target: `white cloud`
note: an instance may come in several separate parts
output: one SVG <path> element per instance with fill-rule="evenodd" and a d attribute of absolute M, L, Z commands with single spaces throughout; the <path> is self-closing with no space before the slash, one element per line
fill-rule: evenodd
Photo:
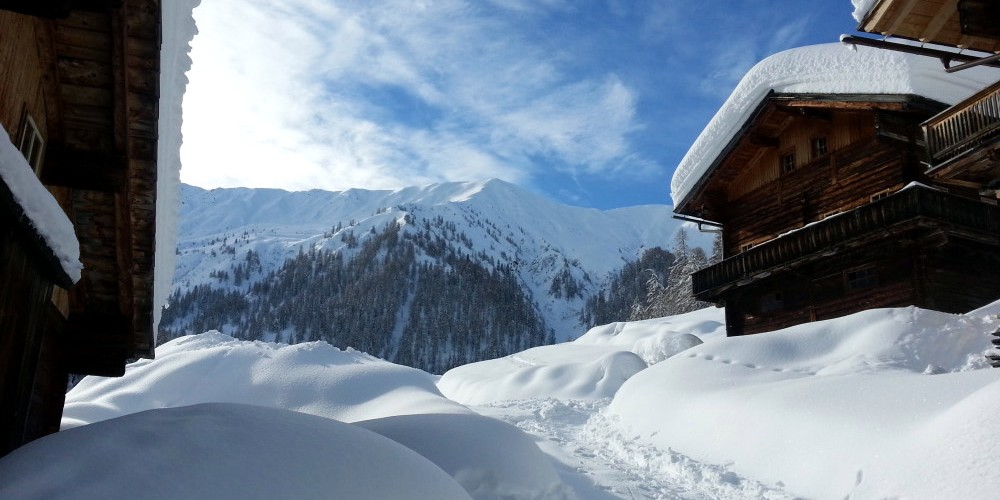
<path fill-rule="evenodd" d="M 598 174 L 620 171 L 625 164 L 652 166 L 631 149 L 629 135 L 638 129 L 635 93 L 615 74 L 574 75 L 559 58 L 572 56 L 548 52 L 517 31 L 517 24 L 493 12 L 487 16 L 481 5 L 454 0 L 431 2 L 331 2 L 327 0 L 205 0 L 195 13 L 200 33 L 193 43 L 193 65 L 184 109 L 183 181 L 204 186 L 266 186 L 296 189 L 396 188 L 420 183 L 495 177 L 529 185 L 536 174 L 535 158 L 544 157 L 547 163 L 565 171 Z M 384 88 L 404 96 L 416 106 L 411 111 L 380 100 Z M 564 2 L 552 1 L 540 6 L 552 11 L 565 8 Z M 504 1 L 508 9 L 528 4 Z"/>

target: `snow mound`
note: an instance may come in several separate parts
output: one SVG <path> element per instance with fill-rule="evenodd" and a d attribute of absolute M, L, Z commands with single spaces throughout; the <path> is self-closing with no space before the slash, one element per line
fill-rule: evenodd
<path fill-rule="evenodd" d="M 11 141 L 7 131 L 0 125 L 0 181 L 10 190 L 15 202 L 20 208 L 29 222 L 51 251 L 65 273 L 74 283 L 80 280 L 83 266 L 79 259 L 80 255 L 79 244 L 72 223 L 53 196 L 41 183 L 24 157 Z"/>
<path fill-rule="evenodd" d="M 908 491 L 917 497 L 935 498 L 924 491 L 967 491 L 963 498 L 987 497 L 999 484 L 981 469 L 992 461 L 1000 436 L 1000 422 L 986 418 L 995 412 L 1000 370 L 988 369 L 982 354 L 990 348 L 989 333 L 996 329 L 998 319 L 982 312 L 954 315 L 910 307 L 872 310 L 833 320 L 801 325 L 783 330 L 699 345 L 641 372 L 624 383 L 593 432 L 631 436 L 656 449 L 678 451 L 695 460 L 713 464 L 729 464 L 732 472 L 812 498 L 842 498 L 856 494 L 866 498 L 892 497 Z M 964 468 L 968 470 L 949 476 L 941 471 Z M 937 481 L 931 490 L 922 490 L 928 481 Z M 922 474 L 921 484 L 909 483 Z"/>
<path fill-rule="evenodd" d="M 505 357 L 461 366 L 446 372 L 438 382 L 438 388 L 449 398 L 464 404 L 479 405 L 508 400 L 540 398 L 576 399 L 610 398 L 628 378 L 646 368 L 646 363 L 634 353 L 619 350 L 610 352 L 605 347 L 562 345 L 538 347 Z"/>
<path fill-rule="evenodd" d="M 246 405 L 204 404 L 181 408 L 151 410 L 54 434 L 26 445 L 0 460 L 0 498 L 92 499 L 140 498 L 153 499 L 225 499 L 332 498 L 397 499 L 404 498 L 469 499 L 463 488 L 436 465 L 402 445 L 356 426 L 295 412 Z"/>
<path fill-rule="evenodd" d="M 63 420 L 63 429 L 150 409 L 213 402 L 241 403 L 293 410 L 348 422 L 406 413 L 470 413 L 467 409 L 443 397 L 435 386 L 433 377 L 425 372 L 395 364 L 353 350 L 343 351 L 321 342 L 290 345 L 236 340 L 215 331 L 179 338 L 158 347 L 155 360 L 141 360 L 127 366 L 125 375 L 120 378 L 86 377 L 67 394 Z"/>
<path fill-rule="evenodd" d="M 526 434 L 512 426 L 494 419 L 475 415 L 442 414 L 438 415 L 409 415 L 388 417 L 355 423 L 360 426 L 389 438 L 415 451 L 430 460 L 457 480 L 473 498 L 478 500 L 561 499 L 575 498 L 571 490 L 565 486 L 549 460 Z"/>
<path fill-rule="evenodd" d="M 638 355 L 650 366 L 700 343 L 725 338 L 724 309 L 712 307 L 675 316 L 634 322 L 620 322 L 594 327 L 574 342 L 579 345 L 612 346 L 628 350 Z"/>
<path fill-rule="evenodd" d="M 671 182 L 671 194 L 674 206 L 678 206 L 746 121 L 754 109 L 771 90 L 781 93 L 866 94 L 887 94 L 916 95 L 952 105 L 1000 78 L 1000 70 L 982 67 L 973 68 L 958 74 L 945 74 L 938 59 L 867 47 L 848 48 L 839 43 L 796 48 L 778 53 L 759 62 L 746 74 L 720 109 L 695 141 L 676 169 Z"/>
<path fill-rule="evenodd" d="M 445 373 L 438 382 L 439 389 L 450 399 L 469 405 L 482 405 L 511 400 L 555 398 L 576 400 L 610 398 L 626 380 L 651 365 L 707 340 L 711 341 L 726 337 L 721 309 L 707 308 L 702 310 L 676 316 L 629 323 L 616 323 L 595 327 L 573 342 L 537 347 L 501 358 L 460 366 Z"/>

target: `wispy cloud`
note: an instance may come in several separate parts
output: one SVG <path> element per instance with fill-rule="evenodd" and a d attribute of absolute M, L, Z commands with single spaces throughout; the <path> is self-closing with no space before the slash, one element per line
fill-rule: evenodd
<path fill-rule="evenodd" d="M 201 33 L 194 43 L 195 64 L 185 104 L 184 179 L 195 184 L 343 189 L 350 187 L 390 188 L 425 182 L 494 177 L 530 184 L 536 168 L 555 168 L 570 172 L 616 172 L 622 160 L 639 154 L 630 148 L 629 134 L 638 128 L 633 91 L 613 74 L 575 74 L 516 28 L 517 15 L 509 18 L 477 5 L 459 1 L 330 3 L 316 0 L 250 1 L 212 0 L 195 11 Z M 504 11 L 560 10 L 570 8 L 559 0 L 542 3 L 497 0 Z M 545 158 L 543 167 L 533 162 L 534 158 Z"/>

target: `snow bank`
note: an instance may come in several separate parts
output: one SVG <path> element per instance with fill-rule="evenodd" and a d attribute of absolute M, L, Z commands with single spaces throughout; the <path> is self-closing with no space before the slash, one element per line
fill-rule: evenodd
<path fill-rule="evenodd" d="M 513 355 L 457 367 L 445 373 L 438 382 L 438 386 L 447 397 L 464 404 L 480 405 L 509 400 L 540 398 L 575 399 L 595 399 L 612 397 L 627 379 L 654 363 L 702 342 L 695 334 L 710 340 L 724 337 L 724 326 L 721 322 L 722 310 L 711 308 L 680 316 L 630 323 L 617 323 L 596 327 L 574 342 L 533 348 Z"/>
<path fill-rule="evenodd" d="M 259 342 L 239 341 L 216 332 L 178 338 L 157 348 L 157 359 L 141 361 L 128 365 L 122 378 L 86 377 L 68 393 L 63 418 L 63 429 L 150 409 L 213 402 L 243 403 L 287 409 L 348 422 L 408 413 L 472 413 L 465 408 L 443 397 L 435 386 L 433 377 L 425 372 L 395 364 L 355 351 L 342 351 L 323 342 L 289 345 Z"/>
<path fill-rule="evenodd" d="M 870 310 L 835 320 L 806 324 L 766 334 L 732 338 L 693 347 L 630 378 L 617 393 L 606 414 L 591 421 L 590 430 L 597 436 L 618 433 L 665 451 L 675 451 L 702 462 L 727 465 L 735 473 L 809 497 L 824 498 L 864 497 L 983 498 L 992 496 L 1000 485 L 991 466 L 1000 460 L 1000 421 L 995 420 L 1000 382 L 1000 370 L 988 369 L 982 354 L 990 348 L 989 335 L 1000 323 L 994 316 L 976 312 L 961 316 L 910 308 Z"/>
<path fill-rule="evenodd" d="M 459 484 L 432 463 L 411 450 L 377 434 L 352 425 L 290 411 L 234 404 L 204 404 L 189 407 L 146 411 L 54 434 L 26 445 L 0 460 L 0 498 L 92 499 L 136 498 L 155 499 L 304 499 L 317 498 L 398 499 L 402 498 L 469 499 Z"/>
<path fill-rule="evenodd" d="M 618 322 L 594 327 L 574 342 L 579 345 L 589 345 L 615 347 L 630 351 L 638 355 L 650 366 L 678 353 L 701 343 L 725 338 L 724 309 L 711 307 L 675 316 L 634 322 Z"/>
<path fill-rule="evenodd" d="M 675 207 L 685 198 L 749 117 L 752 111 L 771 90 L 781 93 L 874 94 L 913 94 L 948 104 L 956 103 L 1000 78 L 1000 70 L 978 67 L 955 74 L 944 73 L 938 59 L 866 47 L 849 48 L 839 43 L 794 48 L 771 56 L 751 68 L 693 144 L 676 169 L 671 182 L 671 194 Z"/>
<path fill-rule="evenodd" d="M 183 95 L 188 81 L 185 73 L 191 68 L 190 43 L 197 31 L 192 11 L 201 0 L 173 0 L 161 2 L 162 21 L 160 55 L 159 105 L 157 153 L 156 242 L 154 258 L 153 311 L 153 333 L 157 332 L 162 308 L 170 293 L 173 278 L 180 202 L 180 156 Z"/>
<path fill-rule="evenodd" d="M 58 260 L 64 272 L 74 283 L 80 280 L 83 266 L 80 260 L 79 242 L 71 222 L 50 192 L 43 186 L 22 154 L 12 142 L 6 130 L 0 125 L 0 179 L 12 193 L 15 202 L 21 209 L 28 220 Z"/>
<path fill-rule="evenodd" d="M 563 484 L 552 464 L 526 434 L 511 425 L 479 415 L 441 414 L 437 415 L 403 415 L 355 423 L 404 445 L 430 460 L 456 479 L 474 499 L 481 500 L 550 499 L 554 500 L 575 498 L 571 490 Z"/>
<path fill-rule="evenodd" d="M 611 397 L 628 378 L 646 368 L 646 364 L 635 354 L 623 351 L 608 352 L 602 348 L 559 345 L 538 347 L 502 358 L 464 365 L 446 372 L 437 383 L 444 396 L 464 404 L 479 405 L 508 400 L 544 398 L 549 397 L 563 399 L 590 399 Z"/>

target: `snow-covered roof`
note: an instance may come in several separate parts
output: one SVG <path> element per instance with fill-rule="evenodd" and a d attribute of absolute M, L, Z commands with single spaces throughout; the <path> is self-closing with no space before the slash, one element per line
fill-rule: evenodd
<path fill-rule="evenodd" d="M 14 201 L 20 208 L 35 230 L 58 261 L 62 269 L 73 283 L 79 281 L 83 266 L 80 261 L 79 243 L 71 221 L 52 195 L 42 184 L 22 154 L 12 142 L 6 130 L 0 125 L 0 179 L 12 193 Z"/>
<path fill-rule="evenodd" d="M 177 224 L 180 202 L 179 172 L 181 167 L 180 156 L 183 93 L 188 81 L 185 74 L 190 68 L 191 64 L 189 43 L 197 32 L 192 13 L 201 0 L 169 0 L 162 3 L 162 37 L 160 57 L 160 88 L 157 155 L 157 177 L 155 247 L 153 304 L 153 331 L 155 336 L 159 323 L 162 307 L 169 295 L 173 279 L 177 232 Z"/>
<path fill-rule="evenodd" d="M 980 67 L 953 74 L 945 73 L 937 59 L 893 51 L 832 43 L 791 49 L 768 57 L 752 67 L 693 144 L 676 169 L 672 179 L 671 192 L 674 206 L 679 206 L 702 176 L 706 174 L 727 145 L 770 91 L 781 93 L 868 94 L 915 95 L 953 105 L 1000 78 L 1000 70 Z"/>
<path fill-rule="evenodd" d="M 878 1 L 879 0 L 851 0 L 854 7 L 853 15 L 854 19 L 860 23 L 867 15 Z"/>

